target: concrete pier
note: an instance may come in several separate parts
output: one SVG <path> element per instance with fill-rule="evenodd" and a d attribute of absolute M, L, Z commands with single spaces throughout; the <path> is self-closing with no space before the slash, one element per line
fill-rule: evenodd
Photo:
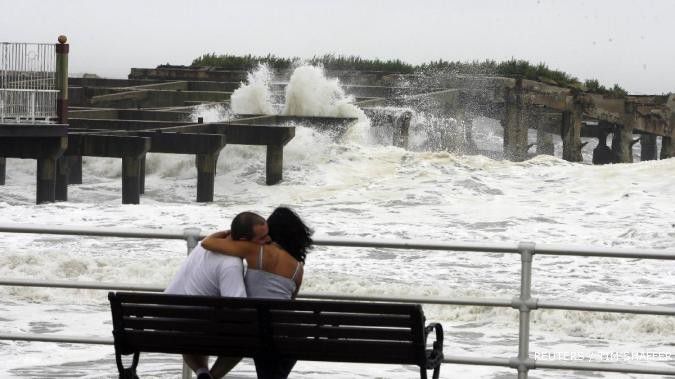
<path fill-rule="evenodd" d="M 662 141 L 661 147 L 660 158 L 661 159 L 666 159 L 675 157 L 675 151 L 673 150 L 672 137 L 667 137 L 663 136 L 661 141 Z"/>
<path fill-rule="evenodd" d="M 626 102 L 625 107 L 625 111 L 623 119 L 623 124 L 616 130 L 615 130 L 612 142 L 612 148 L 618 163 L 629 163 L 633 162 L 632 146 L 633 144 L 633 128 L 637 121 L 638 116 L 636 104 L 631 102 Z"/>
<path fill-rule="evenodd" d="M 56 161 L 65 151 L 67 144 L 67 127 L 61 124 L 41 125 L 21 125 L 1 124 L 0 129 L 0 153 L 4 164 L 6 158 L 37 159 L 37 174 L 36 203 L 55 202 L 56 170 Z M 4 183 L 4 175 L 2 177 Z"/>
<path fill-rule="evenodd" d="M 295 127 L 269 126 L 257 125 L 253 124 L 249 125 L 241 125 L 225 123 L 213 123 L 211 124 L 202 124 L 205 133 L 221 134 L 226 136 L 228 144 L 263 145 L 267 147 L 266 158 L 266 184 L 271 185 L 275 184 L 282 180 L 283 154 L 283 148 L 295 135 Z"/>
<path fill-rule="evenodd" d="M 393 134 L 393 138 L 392 145 L 399 147 L 406 149 L 408 148 L 409 134 L 410 124 L 412 117 L 412 113 L 408 111 L 405 111 L 395 120 L 394 125 Z"/>
<path fill-rule="evenodd" d="M 69 134 L 67 148 L 64 154 L 67 156 L 85 156 L 108 157 L 122 158 L 122 204 L 138 204 L 140 201 L 140 159 L 150 148 L 150 138 L 121 136 Z"/>
<path fill-rule="evenodd" d="M 541 155 L 554 155 L 554 148 L 553 139 L 551 134 L 547 132 L 544 126 L 544 116 L 538 113 L 532 113 L 531 118 L 533 126 L 537 128 L 536 150 L 536 154 Z"/>
<path fill-rule="evenodd" d="M 563 111 L 562 124 L 562 131 L 561 136 L 563 143 L 563 159 L 572 162 L 582 162 L 583 160 L 581 153 L 582 108 L 582 105 L 575 101 L 570 110 Z"/>
<path fill-rule="evenodd" d="M 656 136 L 651 134 L 642 134 L 640 138 L 641 152 L 641 158 L 640 156 L 641 161 L 658 160 L 657 149 Z"/>
<path fill-rule="evenodd" d="M 515 161 L 523 161 L 527 158 L 528 140 L 528 127 L 524 121 L 522 90 L 522 80 L 517 78 L 515 87 L 507 89 L 505 119 L 502 121 L 503 133 L 504 154 L 506 158 Z"/>
<path fill-rule="evenodd" d="M 473 135 L 473 115 L 468 115 L 464 112 L 458 115 L 458 119 L 463 129 L 464 133 L 465 147 L 466 152 L 472 154 L 478 150 L 478 148 L 475 142 Z"/>
<path fill-rule="evenodd" d="M 187 133 L 165 132 L 151 131 L 153 132 L 133 132 L 132 135 L 149 138 L 151 142 L 148 152 L 159 153 L 182 154 L 196 155 L 197 179 L 197 202 L 208 202 L 213 201 L 214 185 L 214 181 L 216 170 L 216 165 L 219 153 L 226 144 L 226 137 L 222 135 L 207 133 L 202 134 L 194 133 Z M 139 168 L 140 182 L 139 183 L 140 193 L 144 193 L 145 187 L 145 156 L 141 156 L 139 164 Z"/>

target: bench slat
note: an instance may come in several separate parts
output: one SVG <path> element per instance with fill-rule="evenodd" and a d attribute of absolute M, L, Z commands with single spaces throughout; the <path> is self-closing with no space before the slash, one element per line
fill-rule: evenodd
<path fill-rule="evenodd" d="M 280 354 L 286 354 L 296 357 L 300 360 L 356 362 L 363 363 L 385 363 L 418 364 L 415 354 L 419 347 L 411 343 L 374 341 L 309 339 L 276 337 L 274 339 L 276 345 L 281 347 Z"/>
<path fill-rule="evenodd" d="M 331 312 L 366 313 L 379 314 L 411 314 L 411 312 L 421 312 L 421 306 L 417 304 L 364 303 L 353 302 L 298 300 L 291 302 L 286 300 L 272 299 L 225 298 L 201 296 L 176 295 L 135 293 L 116 293 L 112 296 L 120 301 L 125 306 L 136 303 L 166 305 L 178 305 L 217 306 L 223 304 L 223 300 L 227 300 L 229 308 L 247 308 L 263 306 L 270 309 L 291 310 L 315 310 Z"/>
<path fill-rule="evenodd" d="M 165 305 L 123 304 L 122 313 L 125 316 L 157 317 L 170 317 L 190 319 L 196 319 L 224 321 L 246 321 L 257 318 L 257 310 L 252 308 L 244 309 L 238 308 L 234 309 L 222 307 L 217 308 L 202 306 L 173 306 Z"/>
<path fill-rule="evenodd" d="M 257 335 L 259 328 L 256 318 L 250 321 L 245 323 L 240 322 L 230 323 L 215 322 L 203 320 L 180 319 L 172 318 L 133 318 L 125 317 L 123 323 L 124 329 L 138 329 L 145 330 L 149 329 L 154 330 L 196 332 L 204 332 L 220 336 L 225 335 Z"/>
<path fill-rule="evenodd" d="M 239 356 L 246 355 L 246 351 L 257 351 L 263 346 L 259 339 L 255 338 L 235 336 L 196 335 L 192 333 L 160 331 L 148 331 L 126 330 L 120 345 L 127 347 L 132 346 L 138 351 L 149 351 L 150 348 L 154 352 L 179 353 L 200 352 L 209 353 L 206 355 L 217 355 L 229 348 L 239 352 L 233 356 Z"/>
<path fill-rule="evenodd" d="M 360 314 L 347 314 L 329 313 L 323 312 L 319 313 L 309 312 L 273 310 L 270 313 L 270 318 L 272 322 L 284 322 L 314 324 L 343 325 L 375 326 L 398 327 L 410 327 L 412 323 L 410 315 Z"/>
<path fill-rule="evenodd" d="M 320 337 L 338 339 L 380 340 L 389 341 L 403 341 L 412 342 L 412 334 L 410 329 L 378 328 L 367 327 L 369 328 L 325 326 L 297 325 L 291 324 L 272 324 L 272 333 L 276 336 L 303 337 Z"/>

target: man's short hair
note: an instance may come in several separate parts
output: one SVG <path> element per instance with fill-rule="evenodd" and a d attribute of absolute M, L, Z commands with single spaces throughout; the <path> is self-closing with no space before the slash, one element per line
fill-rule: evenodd
<path fill-rule="evenodd" d="M 239 214 L 232 220 L 231 227 L 231 237 L 235 240 L 251 240 L 255 237 L 254 226 L 265 224 L 266 220 L 261 216 L 255 213 L 246 211 Z"/>

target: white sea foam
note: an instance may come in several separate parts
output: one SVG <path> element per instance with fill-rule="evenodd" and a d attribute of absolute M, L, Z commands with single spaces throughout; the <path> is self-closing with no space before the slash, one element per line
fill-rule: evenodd
<path fill-rule="evenodd" d="M 257 69 L 247 74 L 247 83 L 242 85 L 231 94 L 231 108 L 234 113 L 243 114 L 276 114 L 275 110 L 272 104 L 272 93 L 270 89 L 272 74 L 269 68 L 265 65 L 259 65 Z"/>
<path fill-rule="evenodd" d="M 286 115 L 301 116 L 350 117 L 365 118 L 363 112 L 357 107 L 353 105 L 353 97 L 347 96 L 341 87 L 338 79 L 326 79 L 323 69 L 317 66 L 305 65 L 295 69 L 288 83 L 285 94 L 285 104 L 282 114 Z"/>

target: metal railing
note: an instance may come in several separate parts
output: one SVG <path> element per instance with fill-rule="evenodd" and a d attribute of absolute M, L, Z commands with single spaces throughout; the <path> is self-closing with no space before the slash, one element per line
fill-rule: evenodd
<path fill-rule="evenodd" d="M 28 122 L 34 123 L 38 120 L 49 122 L 57 117 L 56 107 L 58 90 L 56 86 L 56 49 L 54 44 L 34 43 L 18 43 L 0 42 L 0 123 L 9 122 L 17 123 Z"/>
<path fill-rule="evenodd" d="M 375 241 L 363 239 L 317 238 L 315 244 L 321 246 L 355 247 L 479 252 L 520 254 L 521 258 L 521 283 L 519 296 L 509 299 L 426 297 L 391 297 L 359 296 L 324 293 L 300 293 L 299 298 L 340 300 L 375 301 L 471 306 L 510 307 L 519 311 L 519 339 L 517 356 L 512 358 L 496 358 L 457 356 L 445 356 L 443 363 L 510 367 L 518 371 L 518 378 L 527 378 L 529 370 L 538 369 L 580 370 L 663 375 L 675 375 L 675 368 L 642 366 L 610 363 L 589 363 L 574 361 L 532 359 L 529 354 L 530 336 L 530 312 L 537 309 L 551 309 L 675 316 L 675 306 L 637 306 L 553 301 L 531 298 L 532 261 L 535 255 L 579 256 L 675 260 L 675 251 L 632 249 L 587 248 L 547 244 L 535 244 L 530 242 L 512 243 L 425 243 L 410 241 Z M 130 238 L 173 239 L 186 241 L 188 254 L 202 237 L 198 228 L 188 228 L 179 233 L 157 230 L 131 230 L 119 229 L 52 227 L 28 225 L 0 225 L 0 232 L 13 233 L 29 233 Z M 97 283 L 86 282 L 41 281 L 18 279 L 0 279 L 0 285 L 107 290 L 162 291 L 163 287 L 138 284 Z M 112 338 L 95 338 L 71 336 L 52 336 L 40 334 L 20 334 L 0 333 L 0 340 L 13 340 L 112 345 Z M 190 373 L 184 368 L 183 377 L 189 377 Z"/>

